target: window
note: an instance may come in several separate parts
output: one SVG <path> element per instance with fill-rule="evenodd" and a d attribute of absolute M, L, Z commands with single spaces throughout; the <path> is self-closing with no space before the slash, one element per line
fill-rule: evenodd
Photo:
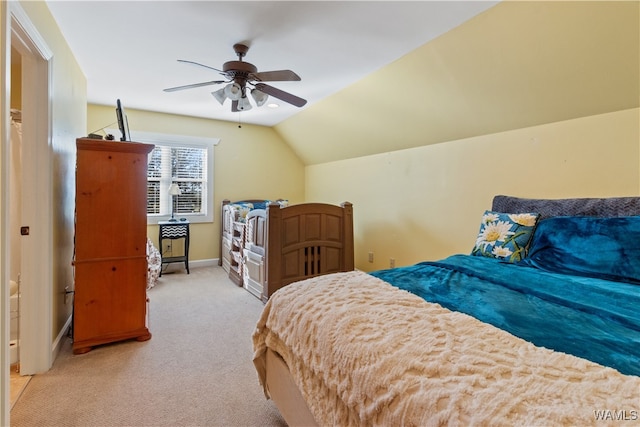
<path fill-rule="evenodd" d="M 148 167 L 148 182 L 147 215 L 165 215 L 173 213 L 177 215 L 198 214 L 202 213 L 202 205 L 207 205 L 207 196 L 206 192 L 207 186 L 206 174 L 207 168 L 207 149 L 198 147 L 187 147 L 156 144 L 154 150 L 150 153 Z M 172 197 L 169 193 L 170 185 L 176 183 L 181 194 Z"/>
<path fill-rule="evenodd" d="M 220 139 L 190 137 L 175 135 L 159 134 L 140 132 L 131 132 L 132 141 L 155 144 L 154 148 L 148 157 L 147 192 L 147 211 L 148 223 L 152 224 L 169 219 L 173 213 L 176 218 L 186 218 L 191 222 L 213 222 L 213 147 L 218 143 Z M 172 196 L 169 192 L 169 188 L 173 183 L 177 184 L 181 194 Z"/>

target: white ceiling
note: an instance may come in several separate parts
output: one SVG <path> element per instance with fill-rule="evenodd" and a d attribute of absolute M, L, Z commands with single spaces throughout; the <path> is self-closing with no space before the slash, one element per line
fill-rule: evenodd
<path fill-rule="evenodd" d="M 488 1 L 140 1 L 70 1 L 48 0 L 48 5 L 87 79 L 88 104 L 115 105 L 116 99 L 121 99 L 123 107 L 223 120 L 273 126 L 301 110 L 282 101 L 276 110 L 263 107 L 240 113 L 232 113 L 229 100 L 222 107 L 210 94 L 221 86 L 210 86 L 169 93 L 163 92 L 164 88 L 220 79 L 220 75 L 214 71 L 177 62 L 177 59 L 185 59 L 221 69 L 224 62 L 237 59 L 232 47 L 237 42 L 247 43 L 251 48 L 244 60 L 257 66 L 259 71 L 291 69 L 302 77 L 300 82 L 275 82 L 271 85 L 308 100 L 306 107 L 346 87 L 496 4 Z M 380 91 L 403 85 L 401 75 Z"/>

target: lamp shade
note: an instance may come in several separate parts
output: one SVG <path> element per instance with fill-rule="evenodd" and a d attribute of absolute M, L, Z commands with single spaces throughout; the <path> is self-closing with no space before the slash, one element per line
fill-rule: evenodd
<path fill-rule="evenodd" d="M 237 109 L 240 111 L 247 111 L 251 109 L 252 107 L 250 103 L 248 98 L 246 96 L 241 98 L 238 101 Z"/>
<path fill-rule="evenodd" d="M 226 87 L 213 92 L 211 92 L 215 99 L 222 105 L 223 105 L 228 96 L 225 95 L 225 91 Z"/>
<path fill-rule="evenodd" d="M 257 89 L 252 89 L 251 94 L 258 107 L 260 107 L 265 104 L 268 99 L 268 95 L 261 91 Z"/>
<path fill-rule="evenodd" d="M 234 100 L 239 100 L 242 95 L 242 90 L 241 86 L 237 83 L 231 83 L 224 87 L 224 93 L 229 99 Z"/>
<path fill-rule="evenodd" d="M 181 195 L 181 191 L 177 183 L 172 183 L 169 188 L 168 193 L 173 196 L 180 195 Z"/>

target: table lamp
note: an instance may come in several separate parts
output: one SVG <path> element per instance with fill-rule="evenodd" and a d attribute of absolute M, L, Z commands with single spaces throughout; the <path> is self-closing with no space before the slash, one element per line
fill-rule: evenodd
<path fill-rule="evenodd" d="M 171 196 L 172 198 L 172 202 L 171 217 L 168 221 L 174 222 L 178 220 L 174 218 L 175 205 L 175 196 L 181 195 L 181 191 L 177 183 L 172 183 L 169 188 L 168 192 Z"/>

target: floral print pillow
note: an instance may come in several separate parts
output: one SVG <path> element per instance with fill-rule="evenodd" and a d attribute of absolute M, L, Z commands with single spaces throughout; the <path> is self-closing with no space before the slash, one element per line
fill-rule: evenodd
<path fill-rule="evenodd" d="M 485 211 L 477 239 L 471 255 L 495 258 L 509 262 L 517 262 L 526 257 L 528 246 L 532 236 L 535 226 L 540 216 L 538 213 L 524 213 L 514 214 Z"/>

